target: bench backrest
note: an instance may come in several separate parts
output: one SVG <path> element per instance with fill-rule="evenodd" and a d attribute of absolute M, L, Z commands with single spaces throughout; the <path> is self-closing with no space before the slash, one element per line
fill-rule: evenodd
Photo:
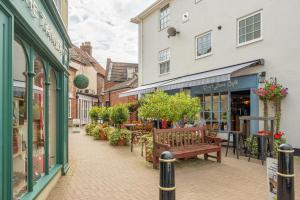
<path fill-rule="evenodd" d="M 205 127 L 194 127 L 190 128 L 185 128 L 165 129 L 154 129 L 153 140 L 156 143 L 165 144 L 170 145 L 171 148 L 181 148 L 185 146 L 187 146 L 196 145 L 201 143 L 205 143 Z"/>

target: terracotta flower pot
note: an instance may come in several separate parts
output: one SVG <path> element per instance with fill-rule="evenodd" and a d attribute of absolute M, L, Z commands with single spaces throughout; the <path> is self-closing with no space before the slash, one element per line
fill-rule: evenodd
<path fill-rule="evenodd" d="M 100 140 L 107 140 L 108 139 L 104 131 L 102 130 L 100 130 L 99 136 Z"/>
<path fill-rule="evenodd" d="M 121 140 L 120 139 L 117 143 L 117 146 L 126 146 L 127 143 L 125 139 Z"/>

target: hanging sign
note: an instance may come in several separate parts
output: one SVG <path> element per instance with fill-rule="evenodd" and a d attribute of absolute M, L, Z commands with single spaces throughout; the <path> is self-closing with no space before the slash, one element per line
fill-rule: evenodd
<path fill-rule="evenodd" d="M 278 160 L 276 159 L 267 157 L 267 175 L 268 191 L 268 200 L 277 200 L 277 178 Z"/>

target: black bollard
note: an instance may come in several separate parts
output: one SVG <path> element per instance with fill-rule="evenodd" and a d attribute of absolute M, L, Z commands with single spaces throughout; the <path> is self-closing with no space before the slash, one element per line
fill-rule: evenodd
<path fill-rule="evenodd" d="M 294 150 L 292 146 L 288 144 L 283 144 L 279 146 L 278 151 L 278 162 L 277 183 L 277 199 L 280 200 L 294 200 L 294 175 L 295 177 L 294 170 Z"/>
<path fill-rule="evenodd" d="M 175 200 L 175 168 L 174 164 L 175 160 L 174 157 L 171 152 L 167 151 L 166 151 L 162 153 L 159 160 L 160 162 L 160 183 L 159 190 L 160 188 L 159 200 Z"/>

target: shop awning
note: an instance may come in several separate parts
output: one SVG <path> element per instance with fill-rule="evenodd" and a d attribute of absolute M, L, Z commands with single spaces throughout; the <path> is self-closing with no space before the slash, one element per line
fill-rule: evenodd
<path fill-rule="evenodd" d="M 257 61 L 253 61 L 236 65 L 217 69 L 200 73 L 184 76 L 185 77 L 178 78 L 159 87 L 160 89 L 165 90 L 170 90 L 184 88 L 202 85 L 217 83 L 222 82 L 229 81 L 231 78 L 232 73 L 236 72 L 245 68 L 258 65 L 263 63 L 263 60 L 255 60 Z"/>
<path fill-rule="evenodd" d="M 158 87 L 171 81 L 170 79 L 169 81 L 167 81 L 159 82 L 147 85 L 141 86 L 137 88 L 129 90 L 120 94 L 119 93 L 119 97 L 133 96 L 134 95 L 150 93 L 156 90 Z"/>
<path fill-rule="evenodd" d="M 125 92 L 120 94 L 120 97 L 130 96 L 139 94 L 143 94 L 152 92 L 156 89 L 167 90 L 171 90 L 184 88 L 202 85 L 217 83 L 221 82 L 230 81 L 232 73 L 236 72 L 245 68 L 265 64 L 263 59 L 258 60 L 252 61 L 235 65 L 225 67 L 200 73 L 183 76 L 178 78 L 166 81 L 160 82 L 139 87 Z"/>

